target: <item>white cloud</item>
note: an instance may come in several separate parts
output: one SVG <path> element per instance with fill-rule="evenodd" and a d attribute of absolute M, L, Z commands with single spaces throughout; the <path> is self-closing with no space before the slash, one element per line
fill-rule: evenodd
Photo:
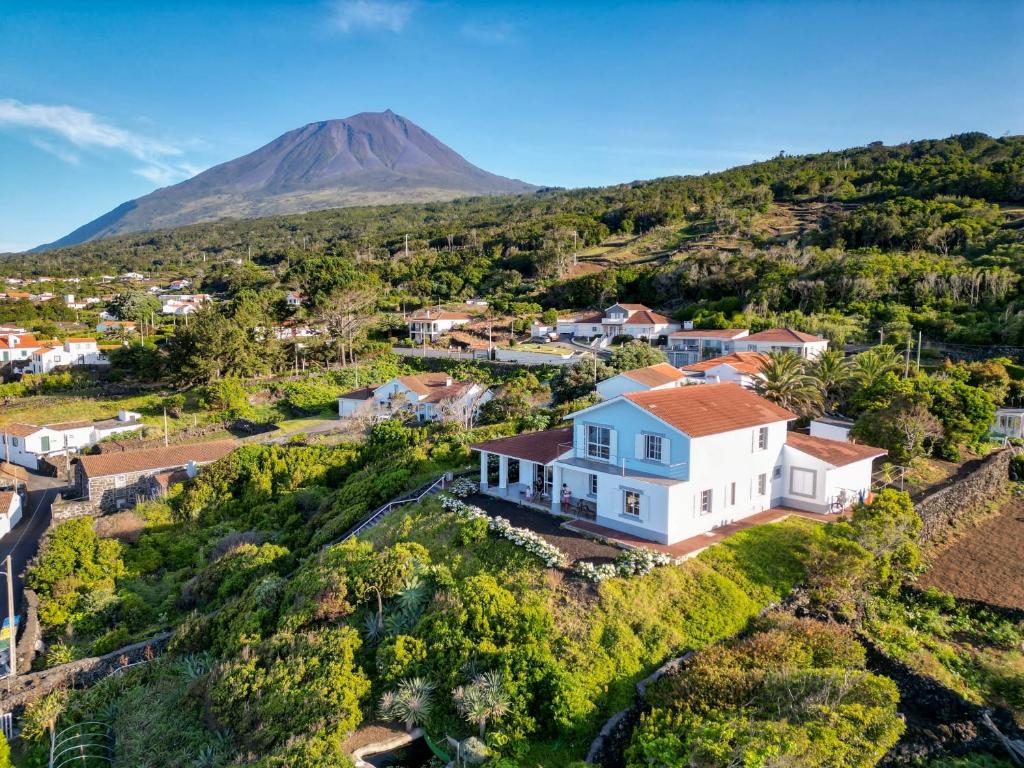
<path fill-rule="evenodd" d="M 508 21 L 499 21 L 494 23 L 471 22 L 464 23 L 460 30 L 463 36 L 486 44 L 497 44 L 506 42 L 515 36 L 517 25 Z"/>
<path fill-rule="evenodd" d="M 414 9 L 413 2 L 406 0 L 341 0 L 334 5 L 333 25 L 339 31 L 345 34 L 360 30 L 383 30 L 397 33 L 402 31 L 408 22 Z"/>
<path fill-rule="evenodd" d="M 71 164 L 79 164 L 79 154 L 73 150 L 110 150 L 122 152 L 147 164 L 135 172 L 154 183 L 165 184 L 191 176 L 191 166 L 177 159 L 184 153 L 181 147 L 118 127 L 89 112 L 65 105 L 26 104 L 12 99 L 0 99 L 0 126 L 28 131 L 31 144 Z"/>

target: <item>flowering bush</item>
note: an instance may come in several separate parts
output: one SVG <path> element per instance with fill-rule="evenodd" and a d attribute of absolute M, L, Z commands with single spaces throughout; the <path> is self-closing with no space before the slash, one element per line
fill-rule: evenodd
<path fill-rule="evenodd" d="M 607 564 L 596 565 L 588 561 L 579 561 L 574 567 L 574 573 L 581 578 L 595 583 L 599 583 L 617 575 L 617 571 L 615 566 L 611 564 Z"/>
<path fill-rule="evenodd" d="M 448 493 L 460 499 L 463 499 L 470 495 L 475 494 L 478 490 L 478 484 L 466 477 L 461 477 L 454 480 L 448 489 Z"/>
<path fill-rule="evenodd" d="M 615 563 L 615 569 L 622 576 L 637 575 L 645 575 L 649 573 L 656 567 L 667 565 L 671 563 L 671 558 L 666 554 L 646 549 L 631 549 L 622 551 L 617 557 Z"/>
<path fill-rule="evenodd" d="M 536 556 L 548 567 L 558 567 L 566 565 L 566 556 L 561 550 L 550 544 L 539 535 L 529 530 L 512 526 L 510 522 L 500 517 L 491 518 L 482 509 L 447 494 L 440 494 L 440 503 L 445 510 L 467 518 L 487 518 L 489 530 Z"/>

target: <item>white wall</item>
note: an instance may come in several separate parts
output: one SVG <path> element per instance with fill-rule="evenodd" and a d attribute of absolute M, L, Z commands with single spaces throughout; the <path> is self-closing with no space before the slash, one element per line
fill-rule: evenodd
<path fill-rule="evenodd" d="M 849 434 L 851 427 L 846 427 L 823 422 L 816 420 L 811 420 L 810 425 L 809 434 L 813 437 L 817 437 L 845 442 L 849 442 Z"/>
<path fill-rule="evenodd" d="M 22 509 L 21 496 L 16 493 L 10 510 L 4 510 L 0 511 L 0 536 L 4 535 L 14 528 L 22 518 L 23 511 Z"/>

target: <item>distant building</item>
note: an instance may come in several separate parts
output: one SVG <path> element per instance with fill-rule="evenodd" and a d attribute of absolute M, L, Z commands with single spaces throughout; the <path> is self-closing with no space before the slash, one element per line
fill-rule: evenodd
<path fill-rule="evenodd" d="M 0 426 L 0 458 L 13 464 L 33 470 L 39 469 L 44 458 L 76 453 L 114 435 L 137 430 L 143 426 L 139 413 L 121 410 L 117 418 L 91 422 L 86 420 L 39 425 L 16 423 Z"/>
<path fill-rule="evenodd" d="M 686 375 L 667 363 L 660 363 L 651 366 L 623 372 L 597 383 L 596 388 L 598 393 L 604 400 L 631 392 L 647 391 L 671 388 L 685 384 Z"/>
<path fill-rule="evenodd" d="M 686 329 L 670 333 L 668 337 L 666 353 L 672 365 L 682 368 L 701 361 L 722 356 L 735 351 L 737 341 L 749 335 L 749 331 L 745 329 Z"/>
<path fill-rule="evenodd" d="M 994 434 L 1000 437 L 1015 438 L 1019 439 L 1024 438 L 1024 408 L 998 408 L 995 415 L 995 419 L 991 429 Z"/>
<path fill-rule="evenodd" d="M 728 354 L 683 366 L 682 371 L 692 383 L 715 383 L 730 382 L 739 384 L 746 388 L 753 388 L 769 361 L 768 355 L 758 352 L 733 352 Z"/>
<path fill-rule="evenodd" d="M 137 325 L 134 321 L 112 320 L 108 320 L 104 319 L 99 322 L 96 327 L 96 332 L 101 333 L 117 332 L 134 333 L 137 331 Z"/>
<path fill-rule="evenodd" d="M 33 353 L 43 347 L 42 343 L 37 340 L 33 334 L 25 333 L 5 333 L 0 335 L 0 370 L 12 363 L 30 367 Z"/>
<path fill-rule="evenodd" d="M 479 408 L 493 397 L 488 387 L 472 382 L 458 382 L 446 373 L 429 373 L 407 376 L 399 376 L 377 387 L 364 387 L 341 395 L 338 400 L 339 414 L 342 418 L 364 413 L 384 417 L 399 414 L 407 414 L 421 422 L 427 422 L 442 418 L 454 418 L 467 423 L 474 419 Z"/>
<path fill-rule="evenodd" d="M 139 501 L 162 495 L 161 484 L 166 490 L 167 473 L 183 472 L 186 478 L 194 477 L 199 467 L 218 460 L 230 454 L 236 446 L 234 441 L 222 440 L 210 442 L 162 447 L 135 451 L 113 452 L 79 457 L 76 461 L 76 486 L 81 498 L 91 502 L 103 512 L 111 512 L 134 505 Z M 158 476 L 163 476 L 163 484 L 158 480 Z"/>
<path fill-rule="evenodd" d="M 72 337 L 67 339 L 63 343 L 53 342 L 42 346 L 33 352 L 32 358 L 31 371 L 37 374 L 48 373 L 59 368 L 89 365 L 96 366 L 102 366 L 109 365 L 109 361 L 104 350 L 99 349 L 96 339 L 84 337 Z"/>
<path fill-rule="evenodd" d="M 585 313 L 571 318 L 558 320 L 556 328 L 559 334 L 574 337 L 603 337 L 609 341 L 618 336 L 630 336 L 636 339 L 654 340 L 679 328 L 679 324 L 641 304 L 629 304 L 617 303 L 600 312 Z"/>
<path fill-rule="evenodd" d="M 286 297 L 286 304 L 290 307 L 301 307 L 305 299 L 304 295 L 300 292 L 296 291 L 289 291 Z"/>
<path fill-rule="evenodd" d="M 808 359 L 813 359 L 817 357 L 828 348 L 828 340 L 821 337 L 789 329 L 770 329 L 746 336 L 737 342 L 736 349 L 764 353 L 792 351 L 802 357 Z"/>
<path fill-rule="evenodd" d="M 435 341 L 456 327 L 469 323 L 471 319 L 470 315 L 466 313 L 435 309 L 420 309 L 407 316 L 406 321 L 410 338 L 417 343 L 423 343 L 425 338 L 428 341 Z"/>

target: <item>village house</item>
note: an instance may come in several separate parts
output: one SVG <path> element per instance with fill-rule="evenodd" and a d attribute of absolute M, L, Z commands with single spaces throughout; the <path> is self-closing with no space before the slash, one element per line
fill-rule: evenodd
<path fill-rule="evenodd" d="M 869 496 L 874 459 L 885 454 L 883 449 L 809 436 L 786 429 L 795 415 L 736 384 L 725 383 L 628 393 L 571 414 L 572 430 L 552 430 L 472 445 L 480 454 L 480 490 L 499 497 L 523 500 L 556 513 L 590 517 L 594 532 L 621 533 L 663 544 L 678 542 L 777 506 L 820 513 L 838 512 Z"/>
<path fill-rule="evenodd" d="M 417 344 L 421 344 L 427 341 L 433 342 L 456 327 L 464 325 L 471 321 L 470 314 L 439 309 L 420 309 L 406 316 L 406 322 L 410 338 Z"/>
<path fill-rule="evenodd" d="M 758 352 L 733 352 L 725 355 L 682 366 L 682 371 L 690 383 L 714 383 L 729 382 L 736 383 L 746 388 L 753 388 L 757 380 L 761 377 L 769 359 L 765 354 Z"/>
<path fill-rule="evenodd" d="M 288 291 L 286 298 L 286 302 L 287 306 L 295 308 L 300 306 L 303 304 L 305 297 L 301 292 L 295 291 Z"/>
<path fill-rule="evenodd" d="M 602 312 L 587 313 L 566 319 L 559 319 L 555 328 L 558 334 L 586 338 L 603 337 L 607 342 L 619 336 L 629 336 L 633 338 L 653 341 L 678 329 L 679 324 L 641 304 L 626 304 L 618 303 L 609 307 Z"/>
<path fill-rule="evenodd" d="M 16 368 L 30 366 L 33 353 L 42 347 L 42 343 L 38 341 L 33 334 L 25 333 L 9 333 L 0 334 L 0 370 L 9 366 Z"/>
<path fill-rule="evenodd" d="M 339 416 L 343 418 L 363 414 L 384 418 L 399 414 L 407 414 L 421 423 L 440 419 L 455 420 L 468 425 L 474 420 L 480 407 L 493 397 L 488 387 L 472 382 L 458 382 L 447 373 L 427 373 L 396 377 L 378 387 L 365 387 L 341 395 L 338 400 Z"/>
<path fill-rule="evenodd" d="M 182 472 L 181 479 L 194 477 L 200 466 L 214 462 L 230 454 L 236 446 L 230 439 L 210 442 L 160 447 L 135 451 L 115 452 L 79 456 L 75 461 L 76 475 L 75 483 L 81 499 L 90 502 L 102 512 L 112 512 L 132 506 L 138 502 L 163 495 L 169 478 L 173 480 L 175 472 Z"/>
<path fill-rule="evenodd" d="M 16 423 L 0 426 L 0 458 L 11 463 L 37 471 L 45 458 L 76 453 L 114 435 L 137 430 L 142 427 L 141 415 L 131 411 L 121 410 L 116 418 L 93 422 L 87 421 L 77 421 L 39 425 Z"/>
<path fill-rule="evenodd" d="M 599 395 L 604 399 L 609 399 L 630 392 L 649 391 L 681 386 L 686 382 L 685 374 L 667 363 L 659 363 L 650 366 L 623 372 L 597 383 L 596 388 Z"/>
<path fill-rule="evenodd" d="M 22 516 L 22 498 L 20 494 L 14 491 L 0 491 L 0 536 L 6 535 L 9 532 L 18 524 Z"/>
<path fill-rule="evenodd" d="M 96 330 L 97 333 L 114 333 L 118 332 L 133 333 L 137 332 L 137 323 L 130 321 L 107 319 L 102 319 L 97 323 Z"/>
<path fill-rule="evenodd" d="M 828 340 L 821 337 L 789 329 L 776 328 L 763 331 L 746 336 L 736 342 L 736 350 L 766 353 L 792 351 L 802 358 L 813 359 L 817 357 L 828 348 Z"/>
<path fill-rule="evenodd" d="M 109 365 L 109 361 L 104 350 L 99 348 L 95 338 L 76 337 L 65 339 L 63 343 L 54 342 L 48 343 L 33 352 L 31 368 L 32 373 L 41 374 L 50 372 L 58 368 L 87 365 L 100 366 Z"/>
<path fill-rule="evenodd" d="M 1024 408 L 998 408 L 996 411 L 994 421 L 990 431 L 998 437 L 1007 438 L 1015 438 L 1020 439 L 1024 438 Z"/>
<path fill-rule="evenodd" d="M 666 353 L 671 364 L 680 368 L 712 358 L 719 357 L 734 351 L 737 340 L 750 335 L 747 329 L 699 329 L 685 328 L 681 330 L 668 334 Z"/>

